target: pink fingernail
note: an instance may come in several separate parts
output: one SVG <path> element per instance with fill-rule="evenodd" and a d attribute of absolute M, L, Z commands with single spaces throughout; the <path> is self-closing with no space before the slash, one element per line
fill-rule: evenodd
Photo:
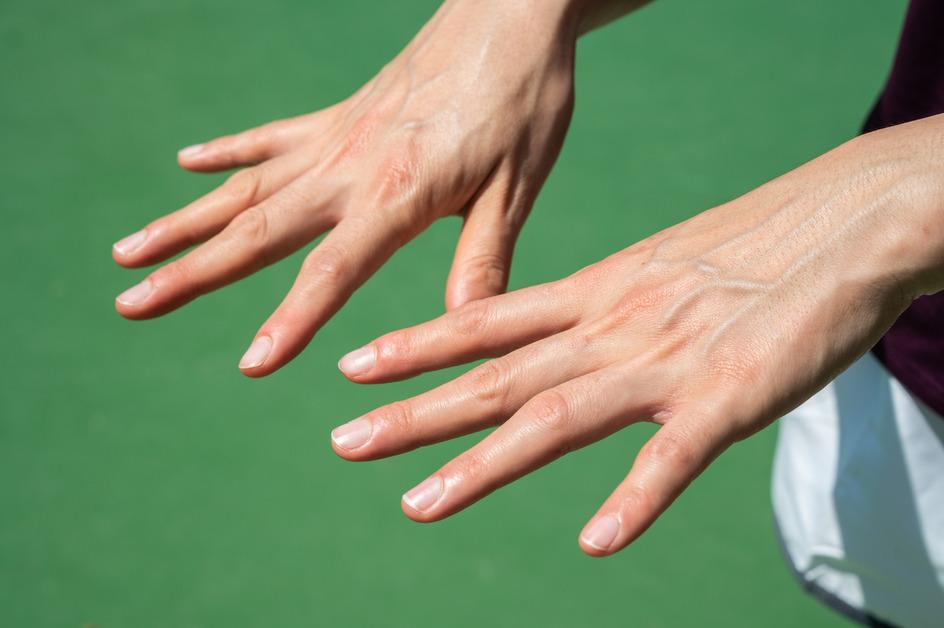
<path fill-rule="evenodd" d="M 334 429 L 331 433 L 332 440 L 340 447 L 349 450 L 355 449 L 362 446 L 370 439 L 372 432 L 372 424 L 370 420 L 365 418 L 358 418 L 349 422 Z"/>
<path fill-rule="evenodd" d="M 602 551 L 606 551 L 614 541 L 619 531 L 619 522 L 615 516 L 611 515 L 607 515 L 597 519 L 583 531 L 581 537 L 584 543 L 595 549 Z"/>
<path fill-rule="evenodd" d="M 270 353 L 272 346 L 272 339 L 268 336 L 263 335 L 255 339 L 242 357 L 239 363 L 239 368 L 243 369 L 254 368 L 262 365 Z"/>
<path fill-rule="evenodd" d="M 138 305 L 145 301 L 152 292 L 153 288 L 149 279 L 145 280 L 121 293 L 116 299 L 120 304 L 131 306 Z"/>
<path fill-rule="evenodd" d="M 198 144 L 192 145 L 182 149 L 178 152 L 178 156 L 185 158 L 194 156 L 200 153 L 204 148 L 205 144 Z"/>
<path fill-rule="evenodd" d="M 443 484 L 442 479 L 438 476 L 432 476 L 421 483 L 403 495 L 403 500 L 413 509 L 419 511 L 425 511 L 432 507 L 440 498 L 443 492 Z"/>
<path fill-rule="evenodd" d="M 145 241 L 148 235 L 145 229 L 142 229 L 120 240 L 113 245 L 113 247 L 119 254 L 126 255 L 139 248 Z"/>
<path fill-rule="evenodd" d="M 339 369 L 345 374 L 349 376 L 355 376 L 363 374 L 372 369 L 376 361 L 376 351 L 372 345 L 368 345 L 349 353 L 342 357 L 338 364 Z"/>

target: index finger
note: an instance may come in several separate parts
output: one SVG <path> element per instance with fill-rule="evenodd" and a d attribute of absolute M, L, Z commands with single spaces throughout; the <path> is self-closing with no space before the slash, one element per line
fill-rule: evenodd
<path fill-rule="evenodd" d="M 482 358 L 499 356 L 537 340 L 573 327 L 579 320 L 579 311 L 571 290 L 562 282 L 553 282 L 471 302 L 428 322 L 389 333 L 346 355 L 339 362 L 339 368 L 350 380 L 361 383 L 376 383 L 403 379 L 424 372 L 464 363 Z"/>

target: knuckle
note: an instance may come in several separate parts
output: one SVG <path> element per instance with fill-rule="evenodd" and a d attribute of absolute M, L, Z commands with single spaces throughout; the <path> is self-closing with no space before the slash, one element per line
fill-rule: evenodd
<path fill-rule="evenodd" d="M 464 480 L 474 482 L 481 481 L 487 477 L 489 466 L 488 459 L 475 452 L 469 452 L 454 463 L 455 467 L 453 473 L 448 474 L 460 477 Z"/>
<path fill-rule="evenodd" d="M 649 440 L 640 452 L 641 456 L 647 465 L 660 466 L 667 466 L 673 469 L 682 470 L 691 468 L 697 460 L 696 450 L 689 439 L 680 436 L 676 434 L 664 433 L 660 436 L 658 432 L 653 438 Z"/>
<path fill-rule="evenodd" d="M 569 430 L 572 413 L 570 401 L 565 395 L 558 391 L 550 390 L 535 397 L 530 404 L 530 409 L 534 424 L 548 432 L 565 433 Z"/>
<path fill-rule="evenodd" d="M 355 158 L 369 149 L 373 144 L 373 139 L 381 123 L 380 115 L 370 111 L 358 118 L 343 136 L 327 161 L 328 165 L 336 166 L 342 162 Z"/>
<path fill-rule="evenodd" d="M 576 356 L 593 348 L 596 343 L 598 343 L 601 336 L 600 330 L 593 325 L 583 325 L 565 334 L 562 340 L 570 355 Z"/>
<path fill-rule="evenodd" d="M 252 147 L 262 149 L 273 143 L 283 126 L 283 121 L 273 121 L 246 132 L 243 137 L 244 137 L 246 148 Z"/>
<path fill-rule="evenodd" d="M 709 366 L 712 377 L 718 382 L 723 383 L 736 389 L 754 382 L 759 372 L 758 363 L 762 361 L 757 351 L 753 351 L 743 345 L 736 347 L 716 347 L 716 353 Z"/>
<path fill-rule="evenodd" d="M 665 296 L 657 290 L 652 290 L 643 286 L 632 288 L 618 300 L 610 315 L 613 324 L 620 325 L 633 321 L 642 313 L 663 302 Z"/>
<path fill-rule="evenodd" d="M 402 435 L 407 435 L 411 433 L 415 425 L 414 415 L 408 402 L 400 401 L 388 405 L 379 412 L 381 421 L 385 424 L 390 426 L 394 431 Z"/>
<path fill-rule="evenodd" d="M 656 509 L 656 501 L 649 490 L 644 485 L 637 483 L 626 486 L 619 501 L 620 503 L 619 510 L 622 512 L 628 512 L 638 516 L 641 512 L 645 516 L 650 516 Z"/>
<path fill-rule="evenodd" d="M 478 336 L 485 332 L 489 322 L 492 307 L 488 300 L 480 300 L 464 304 L 454 311 L 452 319 L 452 325 L 454 332 L 461 336 Z"/>
<path fill-rule="evenodd" d="M 344 251 L 336 246 L 322 244 L 309 254 L 303 263 L 303 272 L 311 277 L 319 284 L 331 286 L 336 286 L 342 283 L 346 278 L 349 266 Z"/>
<path fill-rule="evenodd" d="M 174 294 L 182 296 L 193 294 L 197 291 L 197 285 L 185 257 L 159 268 L 150 275 L 150 279 L 155 287 L 155 289 L 165 290 Z"/>
<path fill-rule="evenodd" d="M 189 223 L 183 215 L 183 210 L 179 210 L 175 212 L 161 217 L 148 224 L 146 228 L 151 239 L 160 242 L 174 241 L 189 246 L 193 244 L 196 240 L 189 227 Z"/>
<path fill-rule="evenodd" d="M 387 157 L 383 161 L 378 175 L 379 179 L 376 186 L 377 196 L 382 205 L 393 203 L 414 191 L 420 178 L 421 162 L 419 145 L 415 135 L 411 134 L 407 139 L 395 142 Z"/>
<path fill-rule="evenodd" d="M 240 149 L 246 160 L 263 158 L 278 150 L 284 142 L 286 133 L 292 128 L 293 123 L 292 119 L 273 121 L 247 131 L 241 135 Z"/>
<path fill-rule="evenodd" d="M 583 288 L 592 288 L 597 286 L 606 281 L 611 274 L 612 264 L 611 257 L 584 267 L 571 274 L 565 279 L 568 283 L 579 286 Z"/>
<path fill-rule="evenodd" d="M 411 334 L 407 331 L 399 331 L 383 336 L 375 341 L 377 348 L 377 355 L 380 360 L 401 360 L 410 355 L 413 345 Z"/>
<path fill-rule="evenodd" d="M 252 168 L 248 168 L 236 172 L 227 179 L 224 188 L 231 200 L 243 206 L 247 207 L 253 205 L 257 200 L 260 183 L 260 178 L 257 170 Z"/>
<path fill-rule="evenodd" d="M 468 373 L 468 387 L 476 399 L 485 405 L 503 407 L 507 396 L 509 380 L 508 369 L 500 358 L 483 363 Z"/>
<path fill-rule="evenodd" d="M 265 211 L 258 207 L 254 206 L 237 215 L 230 224 L 231 234 L 242 242 L 260 250 L 265 248 L 268 237 L 268 219 Z"/>
<path fill-rule="evenodd" d="M 223 135 L 214 138 L 204 144 L 204 151 L 210 151 L 215 155 L 225 155 L 231 150 L 235 135 Z"/>
<path fill-rule="evenodd" d="M 475 284 L 484 285 L 497 291 L 505 290 L 507 278 L 507 263 L 504 257 L 496 254 L 481 254 L 473 257 L 466 261 L 463 271 L 464 279 Z"/>

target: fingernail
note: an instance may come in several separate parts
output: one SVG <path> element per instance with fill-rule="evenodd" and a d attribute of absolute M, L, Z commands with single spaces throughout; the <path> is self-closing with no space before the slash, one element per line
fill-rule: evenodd
<path fill-rule="evenodd" d="M 244 369 L 257 367 L 263 364 L 270 352 L 272 347 L 272 339 L 268 336 L 263 335 L 256 338 L 244 354 L 239 363 L 239 368 Z"/>
<path fill-rule="evenodd" d="M 125 255 L 139 248 L 147 238 L 147 233 L 145 229 L 142 229 L 120 240 L 113 245 L 113 248 L 120 254 Z"/>
<path fill-rule="evenodd" d="M 137 305 L 145 301 L 152 292 L 153 288 L 149 279 L 145 280 L 121 293 L 117 298 L 118 302 L 124 305 Z"/>
<path fill-rule="evenodd" d="M 584 543 L 600 551 L 606 551 L 614 541 L 619 531 L 619 523 L 616 517 L 612 515 L 607 515 L 599 518 L 584 530 L 581 536 Z"/>
<path fill-rule="evenodd" d="M 182 149 L 178 152 L 178 157 L 191 157 L 196 155 L 200 153 L 203 149 L 205 145 L 201 143 L 189 146 Z"/>
<path fill-rule="evenodd" d="M 338 446 L 349 450 L 358 448 L 365 444 L 370 438 L 372 431 L 372 424 L 370 420 L 365 418 L 358 418 L 349 422 L 334 429 L 331 433 L 331 438 Z"/>
<path fill-rule="evenodd" d="M 427 510 L 437 502 L 443 493 L 443 483 L 439 476 L 432 476 L 421 483 L 403 495 L 403 500 L 413 509 L 419 511 L 423 511 Z"/>
<path fill-rule="evenodd" d="M 355 376 L 363 374 L 370 370 L 374 366 L 376 358 L 376 353 L 373 345 L 368 345 L 349 353 L 342 357 L 338 364 L 339 369 L 345 374 L 349 376 Z"/>

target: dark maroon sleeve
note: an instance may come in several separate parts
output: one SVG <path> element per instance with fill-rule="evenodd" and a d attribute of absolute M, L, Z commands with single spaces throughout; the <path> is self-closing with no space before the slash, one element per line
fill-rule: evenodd
<path fill-rule="evenodd" d="M 944 0 L 911 0 L 892 70 L 884 90 L 866 121 L 864 132 L 903 123 L 944 112 Z M 944 292 L 917 299 L 873 349 L 874 353 L 905 386 L 939 414 L 944 416 Z"/>

